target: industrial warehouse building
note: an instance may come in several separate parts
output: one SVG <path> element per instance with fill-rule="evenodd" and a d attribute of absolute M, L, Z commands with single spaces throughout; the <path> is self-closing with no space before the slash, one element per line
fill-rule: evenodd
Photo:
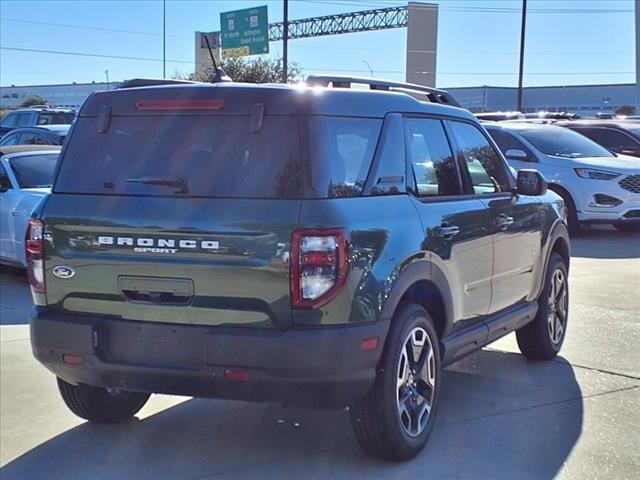
<path fill-rule="evenodd" d="M 525 87 L 523 95 L 524 113 L 540 111 L 560 111 L 576 113 L 582 116 L 591 116 L 599 112 L 613 113 L 617 107 L 624 105 L 635 105 L 636 84 L 603 84 L 597 85 L 531 87 Z M 0 87 L 0 108 L 17 108 L 28 96 L 37 95 L 47 100 L 48 104 L 59 107 L 79 108 L 88 95 L 94 91 L 116 88 L 118 83 L 97 83 L 19 86 Z M 461 87 L 448 89 L 463 107 L 475 112 L 490 111 L 505 111 L 514 110 L 516 105 L 517 89 L 513 87 L 501 87 L 484 86 L 480 87 Z"/>
<path fill-rule="evenodd" d="M 576 113 L 581 116 L 591 116 L 599 112 L 612 113 L 619 107 L 623 105 L 635 105 L 637 87 L 634 83 L 623 84 L 582 85 L 558 86 L 525 87 L 523 93 L 523 113 L 529 113 L 541 111 L 564 112 Z M 517 103 L 517 87 L 501 87 L 483 86 L 481 87 L 464 87 L 447 89 L 461 105 L 473 112 L 500 111 L 506 111 L 515 110 Z"/>

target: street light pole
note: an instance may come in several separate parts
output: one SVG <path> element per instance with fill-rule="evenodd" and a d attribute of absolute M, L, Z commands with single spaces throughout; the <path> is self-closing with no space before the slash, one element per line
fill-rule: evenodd
<path fill-rule="evenodd" d="M 525 37 L 526 22 L 527 0 L 523 0 L 522 8 L 521 21 L 520 55 L 519 60 L 519 77 L 518 84 L 517 101 L 517 105 L 516 109 L 522 112 L 523 106 L 523 69 L 524 59 Z"/>
<path fill-rule="evenodd" d="M 163 35 L 162 33 L 163 41 L 163 79 L 167 78 L 166 77 L 166 0 L 163 0 Z"/>
<path fill-rule="evenodd" d="M 282 83 L 287 83 L 288 79 L 288 0 L 283 0 L 283 74 Z"/>
<path fill-rule="evenodd" d="M 106 76 L 107 90 L 110 90 L 109 72 L 109 70 L 108 69 L 104 71 L 104 72 Z"/>

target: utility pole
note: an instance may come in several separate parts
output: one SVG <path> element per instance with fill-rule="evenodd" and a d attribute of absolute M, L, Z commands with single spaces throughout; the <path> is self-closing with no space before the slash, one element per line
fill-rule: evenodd
<path fill-rule="evenodd" d="M 517 105 L 516 110 L 523 112 L 523 71 L 524 59 L 525 37 L 526 22 L 527 0 L 523 0 L 522 8 L 521 21 L 520 55 L 519 60 L 519 77 L 518 84 L 517 101 Z"/>
<path fill-rule="evenodd" d="M 288 0 L 283 0 L 283 74 L 282 83 L 287 83 L 288 79 Z"/>
<path fill-rule="evenodd" d="M 166 79 L 166 0 L 163 0 L 163 31 L 162 35 L 163 39 L 163 79 Z"/>
<path fill-rule="evenodd" d="M 110 90 L 109 72 L 109 70 L 108 69 L 104 71 L 104 72 L 106 76 L 107 90 Z"/>

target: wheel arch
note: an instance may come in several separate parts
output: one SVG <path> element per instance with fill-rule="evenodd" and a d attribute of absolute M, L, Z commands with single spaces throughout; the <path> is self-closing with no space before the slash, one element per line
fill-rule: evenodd
<path fill-rule="evenodd" d="M 453 320 L 453 301 L 451 291 L 445 276 L 438 266 L 427 260 L 422 260 L 413 263 L 406 267 L 400 276 L 395 282 L 383 306 L 381 318 L 391 319 L 401 302 L 408 301 L 416 303 L 424 307 L 429 313 L 433 320 L 439 339 L 443 338 L 449 333 Z"/>

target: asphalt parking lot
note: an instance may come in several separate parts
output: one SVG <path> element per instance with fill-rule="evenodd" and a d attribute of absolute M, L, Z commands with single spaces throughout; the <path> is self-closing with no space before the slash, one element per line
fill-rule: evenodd
<path fill-rule="evenodd" d="M 640 477 L 640 258 L 640 235 L 624 234 L 606 228 L 585 232 L 573 242 L 568 337 L 560 357 L 551 362 L 528 362 L 518 352 L 513 334 L 447 369 L 438 418 L 429 444 L 418 457 L 407 463 L 385 463 L 367 457 L 357 446 L 346 411 L 318 412 L 268 405 L 184 398 L 159 395 L 152 398 L 134 421 L 114 426 L 93 426 L 73 416 L 59 398 L 54 377 L 31 357 L 26 316 L 31 300 L 24 278 L 6 270 L 0 277 L 1 308 L 0 475 L 1 479 L 103 479 L 316 478 L 422 478 L 579 479 L 594 478 L 634 479 Z"/>

